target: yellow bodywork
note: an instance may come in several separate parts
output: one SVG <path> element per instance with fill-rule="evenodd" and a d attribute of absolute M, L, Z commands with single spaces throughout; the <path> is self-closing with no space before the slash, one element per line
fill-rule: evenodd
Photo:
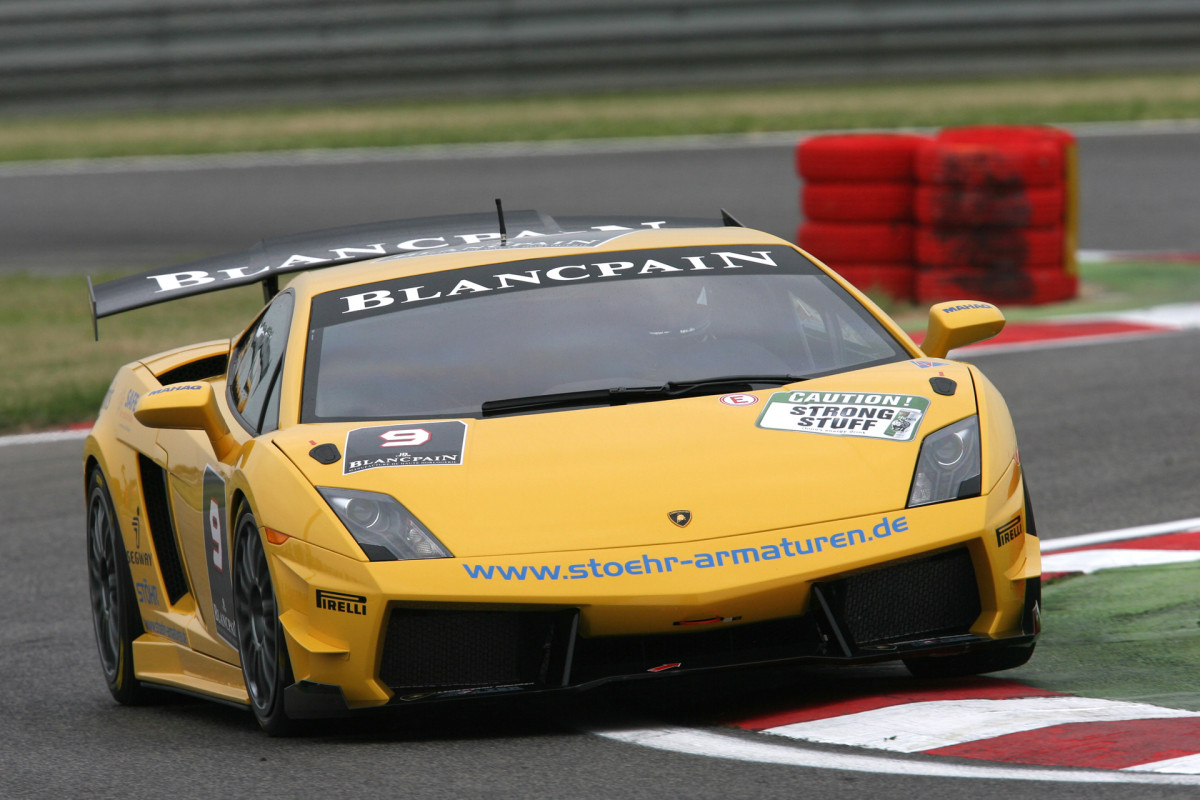
<path fill-rule="evenodd" d="M 681 622 L 717 619 L 736 626 L 806 613 L 813 582 L 957 546 L 967 546 L 980 587 L 982 611 L 970 632 L 987 638 L 1020 634 L 1027 579 L 1040 575 L 1038 542 L 1028 531 L 1017 443 L 1003 398 L 974 366 L 930 358 L 865 297 L 848 287 L 910 352 L 913 359 L 752 393 L 758 402 L 733 407 L 713 396 L 467 420 L 461 465 L 343 472 L 343 463 L 322 464 L 308 454 L 316 444 L 344 445 L 350 430 L 386 423 L 298 424 L 309 298 L 324 291 L 390 277 L 531 257 L 528 249 L 399 258 L 305 273 L 291 283 L 297 297 L 285 364 L 279 429 L 253 439 L 226 407 L 224 377 L 181 383 L 173 394 L 193 398 L 189 425 L 172 426 L 155 416 L 161 373 L 230 350 L 226 340 L 159 355 L 122 368 L 86 445 L 86 461 L 108 477 L 134 583 L 155 601 L 138 603 L 146 631 L 133 644 L 137 677 L 240 704 L 248 702 L 236 651 L 218 631 L 205 562 L 203 491 L 206 468 L 225 483 L 226 526 L 232 531 L 239 508 L 252 508 L 264 539 L 295 680 L 339 686 L 352 709 L 386 704 L 393 694 L 377 677 L 386 614 L 397 605 L 428 604 L 488 608 L 579 609 L 578 635 L 585 637 L 642 634 L 690 635 Z M 908 442 L 842 438 L 759 426 L 760 416 L 776 394 L 799 391 L 827 393 L 888 393 L 929 399 L 921 435 L 978 413 L 982 446 L 982 487 L 979 497 L 905 508 L 922 435 Z M 451 559 L 369 562 L 315 486 L 348 487 L 395 496 L 455 555 Z M 159 559 L 144 529 L 146 513 L 139 477 L 139 454 L 165 469 L 175 532 L 189 593 L 168 603 Z M 643 231 L 621 238 L 621 249 L 695 243 L 695 232 Z M 706 230 L 704 243 L 782 243 L 765 234 L 734 228 Z M 317 590 L 364 598 L 362 602 L 317 606 Z M 951 378 L 959 388 L 951 397 L 930 391 L 930 376 Z M 996 322 L 988 309 L 963 310 L 985 326 Z M 931 323 L 940 349 L 956 337 Z M 691 513 L 684 527 L 668 516 L 681 508 Z M 1007 527 L 1020 533 L 1003 542 L 996 532 Z"/>

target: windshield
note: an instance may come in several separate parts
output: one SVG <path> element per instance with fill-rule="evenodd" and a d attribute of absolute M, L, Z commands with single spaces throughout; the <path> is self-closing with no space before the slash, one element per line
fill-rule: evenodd
<path fill-rule="evenodd" d="M 900 344 L 845 291 L 792 248 L 759 245 L 603 253 L 600 257 L 543 258 L 409 277 L 330 292 L 314 297 L 305 372 L 302 422 L 479 416 L 484 404 L 510 398 L 696 382 L 722 376 L 780 376 L 782 383 L 910 357 Z"/>

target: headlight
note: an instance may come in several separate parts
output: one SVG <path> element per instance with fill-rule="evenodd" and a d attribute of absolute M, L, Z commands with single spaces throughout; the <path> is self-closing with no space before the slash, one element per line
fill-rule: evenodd
<path fill-rule="evenodd" d="M 978 416 L 974 415 L 926 436 L 920 450 L 908 501 L 910 507 L 969 497 L 979 496 L 981 489 L 981 455 Z"/>
<path fill-rule="evenodd" d="M 370 561 L 386 561 L 452 557 L 451 553 L 400 503 L 388 495 L 354 490 L 317 487 L 319 492 L 330 505 L 364 552 Z"/>

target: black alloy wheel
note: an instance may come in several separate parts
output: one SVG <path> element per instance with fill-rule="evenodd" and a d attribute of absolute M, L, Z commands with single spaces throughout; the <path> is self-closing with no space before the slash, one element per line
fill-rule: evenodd
<path fill-rule="evenodd" d="M 287 716 L 284 706 L 284 690 L 293 680 L 265 552 L 255 518 L 248 509 L 239 515 L 236 529 L 234 587 L 234 600 L 239 654 L 251 708 L 261 727 L 271 736 L 287 735 L 297 732 L 297 725 Z"/>
<path fill-rule="evenodd" d="M 144 687 L 134 674 L 132 642 L 145 631 L 137 608 L 132 580 L 112 501 L 101 471 L 97 468 L 89 473 L 87 487 L 87 554 L 89 595 L 95 634 L 103 673 L 110 692 L 115 700 L 125 705 L 139 705 L 151 700 L 150 691 Z"/>

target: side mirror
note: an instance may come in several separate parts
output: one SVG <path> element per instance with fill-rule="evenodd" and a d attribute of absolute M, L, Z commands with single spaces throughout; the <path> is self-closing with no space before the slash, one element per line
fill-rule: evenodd
<path fill-rule="evenodd" d="M 217 399 L 210 383 L 174 384 L 149 392 L 141 397 L 134 412 L 135 418 L 146 427 L 160 429 L 200 430 L 206 434 L 219 461 L 227 461 L 238 454 L 240 446 L 232 435 L 217 405 Z"/>
<path fill-rule="evenodd" d="M 998 334 L 1005 326 L 1005 318 L 1000 309 L 989 303 L 978 301 L 950 301 L 935 305 L 930 308 L 926 335 L 920 349 L 931 358 L 945 358 L 951 350 L 990 338 Z"/>

